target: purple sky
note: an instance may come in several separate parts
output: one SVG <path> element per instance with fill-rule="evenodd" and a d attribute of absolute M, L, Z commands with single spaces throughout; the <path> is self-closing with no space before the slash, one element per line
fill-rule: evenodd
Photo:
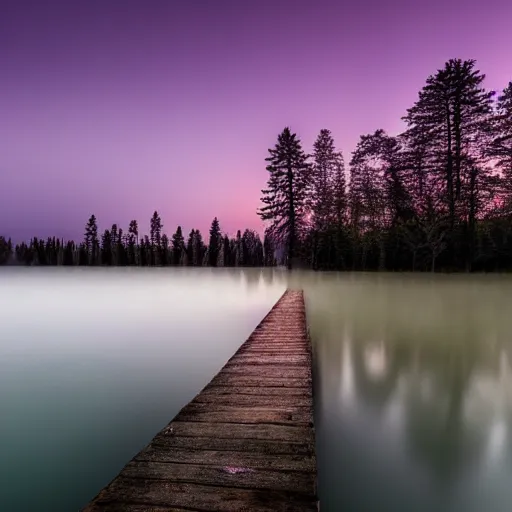
<path fill-rule="evenodd" d="M 205 231 L 216 214 L 228 234 L 246 226 L 260 230 L 262 225 L 255 212 L 267 177 L 264 158 L 286 124 L 298 133 L 308 151 L 321 128 L 330 128 L 347 161 L 360 135 L 382 127 L 393 135 L 402 129 L 400 118 L 415 99 L 427 76 L 453 57 L 475 58 L 480 69 L 487 74 L 487 88 L 502 89 L 512 78 L 512 4 L 511 0 L 351 1 L 251 0 L 231 2 L 220 0 L 121 0 L 26 1 L 2 0 L 0 7 L 0 233 L 18 240 L 34 235 L 81 238 L 86 220 L 94 212 L 101 230 L 115 222 L 125 229 L 133 217 L 145 233 L 153 210 L 160 211 L 168 235 L 180 224 L 187 233 L 193 226 Z"/>

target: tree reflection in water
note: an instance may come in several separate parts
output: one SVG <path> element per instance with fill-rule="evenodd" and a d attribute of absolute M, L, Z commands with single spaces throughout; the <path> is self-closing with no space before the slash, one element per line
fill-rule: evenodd
<path fill-rule="evenodd" d="M 339 510 L 343 506 L 356 510 L 367 510 L 376 505 L 381 510 L 438 510 L 442 512 L 460 510 L 508 510 L 498 497 L 512 477 L 512 456 L 509 430 L 512 423 L 512 382 L 510 377 L 512 329 L 512 280 L 507 278 L 483 280 L 479 277 L 424 276 L 326 275 L 301 275 L 302 284 L 305 289 L 315 355 L 315 396 L 319 454 L 319 486 L 324 510 Z"/>

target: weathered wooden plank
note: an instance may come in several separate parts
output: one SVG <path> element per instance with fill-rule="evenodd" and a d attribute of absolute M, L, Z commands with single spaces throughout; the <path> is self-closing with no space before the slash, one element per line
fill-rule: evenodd
<path fill-rule="evenodd" d="M 195 422 L 219 423 L 250 424 L 272 424 L 283 425 L 312 424 L 312 413 L 308 410 L 303 411 L 264 409 L 258 410 L 254 410 L 250 408 L 233 408 L 230 410 L 213 410 L 209 409 L 203 410 L 194 410 L 188 409 L 180 412 L 176 419 L 180 421 Z"/>
<path fill-rule="evenodd" d="M 173 482 L 194 483 L 205 485 L 212 485 L 224 487 L 238 487 L 248 489 L 260 489 L 282 491 L 303 494 L 308 494 L 315 485 L 315 475 L 311 472 L 303 472 L 277 471 L 270 469 L 261 470 L 246 466 L 240 467 L 231 465 L 219 466 L 210 466 L 201 464 L 161 462 L 154 461 L 134 460 L 126 465 L 123 471 L 123 476 L 129 478 L 168 480 Z"/>
<path fill-rule="evenodd" d="M 273 396 L 288 396 L 292 395 L 301 396 L 312 396 L 311 387 L 299 387 L 267 386 L 263 390 L 261 386 L 239 386 L 213 385 L 211 384 L 203 389 L 202 394 L 207 395 L 229 394 L 244 395 Z"/>
<path fill-rule="evenodd" d="M 301 367 L 294 367 L 275 365 L 260 366 L 260 367 L 245 365 L 233 365 L 227 364 L 222 371 L 226 374 L 232 374 L 248 376 L 257 376 L 261 378 L 274 378 L 278 375 L 285 378 L 293 378 L 304 379 L 311 378 L 311 372 L 309 368 Z"/>
<path fill-rule="evenodd" d="M 163 480 L 148 480 L 136 478 L 128 478 L 120 476 L 105 490 L 98 496 L 95 503 L 85 508 L 84 512 L 120 512 L 126 510 L 127 504 L 144 505 L 151 511 L 151 507 L 180 507 L 201 510 L 214 510 L 220 512 L 276 512 L 317 511 L 316 499 L 303 495 L 279 491 L 234 488 L 170 482 Z M 205 508 L 206 502 L 209 508 Z"/>
<path fill-rule="evenodd" d="M 309 396 L 276 396 L 238 395 L 234 394 L 230 395 L 221 394 L 216 396 L 209 394 L 200 394 L 190 403 L 214 402 L 220 405 L 229 405 L 252 406 L 257 407 L 266 406 L 270 408 L 274 406 L 279 407 L 295 407 L 311 407 L 312 403 L 312 398 Z"/>
<path fill-rule="evenodd" d="M 274 347 L 273 349 L 246 349 L 236 355 L 241 356 L 254 358 L 259 357 L 282 357 L 303 355 L 303 351 L 293 350 L 288 351 L 284 350 L 276 351 Z M 311 362 L 311 356 L 310 359 Z"/>
<path fill-rule="evenodd" d="M 221 439 L 209 437 L 177 437 L 159 434 L 153 439 L 151 445 L 163 450 L 170 450 L 183 449 L 200 451 L 221 451 L 246 452 L 276 455 L 295 455 L 310 456 L 314 451 L 314 446 L 310 443 L 285 442 L 280 440 L 276 441 L 256 439 L 233 439 L 225 438 Z"/>
<path fill-rule="evenodd" d="M 306 379 L 300 378 L 270 377 L 263 379 L 257 377 L 222 373 L 217 376 L 211 381 L 210 386 L 225 386 L 236 385 L 252 387 L 272 387 L 295 388 L 303 388 L 307 385 L 311 390 L 311 377 Z"/>
<path fill-rule="evenodd" d="M 282 355 L 276 356 L 270 356 L 258 354 L 250 355 L 252 354 L 241 354 L 233 357 L 230 361 L 231 364 L 268 365 L 300 366 L 303 366 L 309 368 L 311 364 L 311 356 Z"/>
<path fill-rule="evenodd" d="M 302 293 L 287 291 L 281 299 L 219 373 L 146 447 L 127 464 L 116 478 L 85 508 L 84 512 L 127 512 L 187 510 L 210 511 L 308 511 L 317 509 L 316 473 L 311 382 L 311 349 L 306 332 L 304 303 Z"/>
<path fill-rule="evenodd" d="M 92 508 L 87 508 L 88 511 L 96 511 L 100 510 L 103 512 L 188 512 L 195 511 L 199 512 L 199 509 L 185 508 L 162 506 L 135 505 L 127 503 L 118 503 L 105 504 L 93 506 Z"/>
<path fill-rule="evenodd" d="M 291 454 L 274 454 L 266 452 L 245 452 L 234 450 L 212 450 L 178 449 L 173 447 L 169 449 L 164 449 L 160 446 L 150 446 L 141 451 L 133 460 L 152 461 L 166 463 L 170 462 L 179 463 L 201 464 L 222 467 L 226 466 L 239 467 L 249 467 L 255 469 L 267 469 L 289 471 L 301 471 L 314 473 L 316 469 L 316 459 L 314 455 L 306 454 L 295 455 Z"/>
<path fill-rule="evenodd" d="M 189 422 L 173 421 L 162 433 L 166 435 L 194 437 L 216 437 L 220 439 L 232 438 L 247 439 L 258 439 L 302 443 L 300 442 L 314 443 L 314 434 L 310 428 L 306 426 L 291 426 L 264 424 L 258 425 L 245 425 L 226 423 L 209 423 Z"/>
<path fill-rule="evenodd" d="M 95 511 L 101 510 L 103 512 L 188 512 L 195 511 L 199 512 L 199 509 L 170 507 L 165 506 L 163 507 L 158 506 L 138 505 L 134 505 L 127 503 L 115 503 L 111 504 L 105 504 L 91 507 L 86 510 Z"/>

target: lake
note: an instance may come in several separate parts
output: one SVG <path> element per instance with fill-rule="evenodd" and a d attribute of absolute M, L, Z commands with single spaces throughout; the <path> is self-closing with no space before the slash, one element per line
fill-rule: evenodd
<path fill-rule="evenodd" d="M 314 392 L 321 511 L 504 512 L 510 510 L 510 484 L 512 477 L 512 277 L 500 275 L 343 274 L 247 269 L 206 269 L 0 268 L 0 438 L 2 442 L 0 501 L 2 512 L 74 512 L 92 498 L 221 368 L 288 286 L 304 288 L 314 353 Z"/>

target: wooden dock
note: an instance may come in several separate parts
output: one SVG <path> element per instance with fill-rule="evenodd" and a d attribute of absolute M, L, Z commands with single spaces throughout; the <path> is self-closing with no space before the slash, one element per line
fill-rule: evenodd
<path fill-rule="evenodd" d="M 313 420 L 310 342 L 307 333 L 303 291 L 287 291 L 280 299 L 247 340 L 208 385 L 138 454 L 123 468 L 119 475 L 84 508 L 82 512 L 103 512 L 236 511 L 317 511 L 316 460 Z"/>

